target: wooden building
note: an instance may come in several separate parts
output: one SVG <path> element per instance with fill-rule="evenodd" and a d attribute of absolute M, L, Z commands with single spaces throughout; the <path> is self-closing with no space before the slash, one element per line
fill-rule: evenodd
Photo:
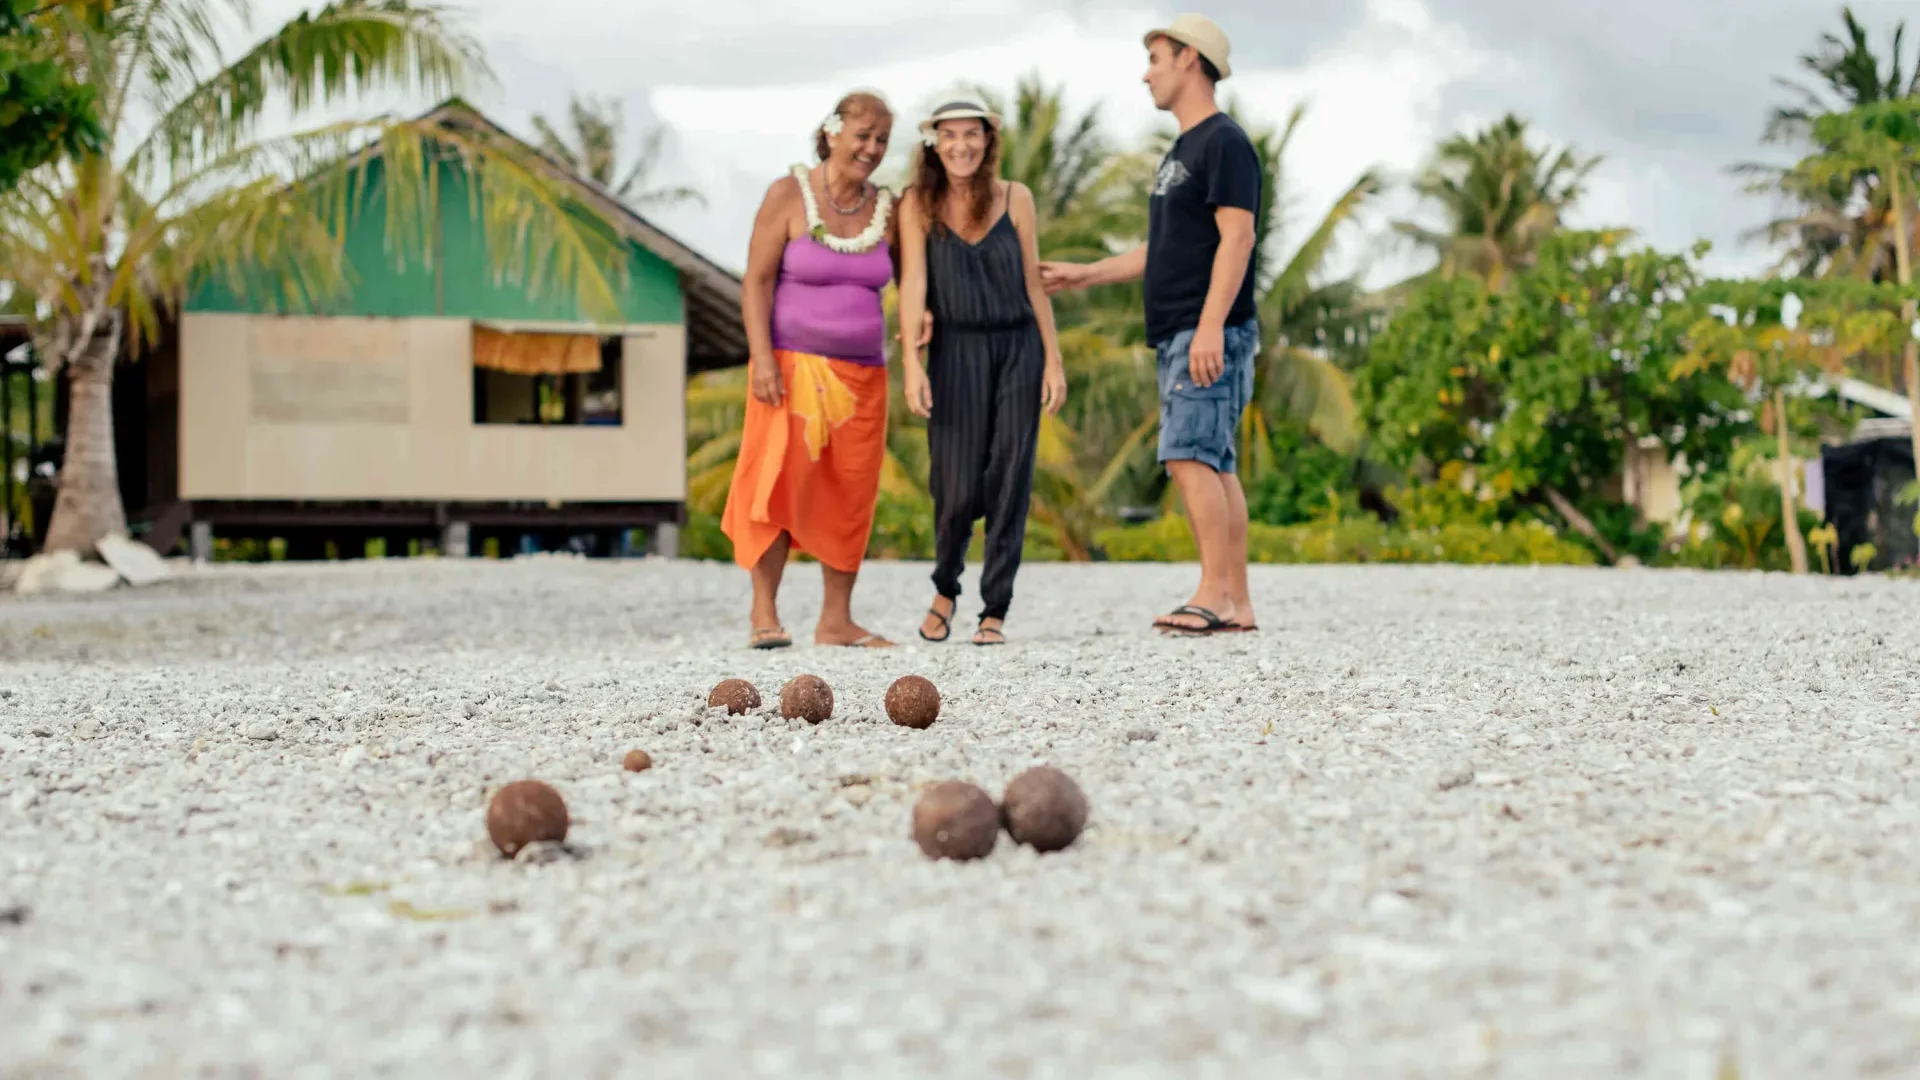
<path fill-rule="evenodd" d="M 190 298 L 161 347 L 119 371 L 115 406 L 123 494 L 148 543 L 166 553 L 190 535 L 198 555 L 214 536 L 285 538 L 292 557 L 316 557 L 328 541 L 350 554 L 363 537 L 438 540 L 449 555 L 480 550 L 485 536 L 509 550 L 527 536 L 590 538 L 602 549 L 622 534 L 682 522 L 685 496 L 685 390 L 689 373 L 745 362 L 739 279 L 669 236 L 604 190 L 549 160 L 587 208 L 613 224 L 625 241 L 629 261 L 618 323 L 590 323 L 572 299 L 541 300 L 494 276 L 462 173 L 443 172 L 431 264 L 398 268 L 386 242 L 380 160 L 367 160 L 368 200 L 345 244 L 355 283 L 347 300 L 319 315 L 267 315 L 213 286 Z M 433 119 L 511 138 L 473 108 L 454 101 L 435 111 Z"/>

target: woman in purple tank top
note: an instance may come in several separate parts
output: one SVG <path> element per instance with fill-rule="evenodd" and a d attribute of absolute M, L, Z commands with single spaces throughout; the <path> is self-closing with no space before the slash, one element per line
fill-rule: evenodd
<path fill-rule="evenodd" d="M 878 94 L 847 94 L 816 133 L 817 167 L 800 166 L 771 186 L 755 219 L 742 293 L 742 314 L 749 343 L 751 387 L 739 454 L 722 522 L 740 565 L 750 571 L 753 583 L 750 645 L 773 649 L 793 643 L 778 617 L 777 594 L 788 557 L 794 550 L 809 553 L 821 563 L 825 594 L 814 643 L 869 648 L 892 644 L 858 625 L 851 616 L 851 594 L 868 544 L 886 449 L 888 393 L 882 290 L 897 276 L 897 246 L 891 194 L 869 180 L 886 153 L 893 115 Z"/>

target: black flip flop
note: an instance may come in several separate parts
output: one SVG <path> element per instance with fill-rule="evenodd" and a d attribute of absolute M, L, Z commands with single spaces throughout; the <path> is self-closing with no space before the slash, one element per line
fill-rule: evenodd
<path fill-rule="evenodd" d="M 1209 610 L 1192 605 L 1183 605 L 1168 613 L 1172 616 L 1187 615 L 1195 616 L 1203 620 L 1203 625 L 1198 627 L 1156 621 L 1155 627 L 1164 633 L 1172 633 L 1187 636 L 1204 636 L 1224 632 L 1236 632 L 1243 628 L 1219 618 L 1217 614 Z"/>
<path fill-rule="evenodd" d="M 750 636 L 750 647 L 757 650 L 769 650 L 790 647 L 792 643 L 791 637 L 780 627 L 770 627 L 754 630 Z"/>
<path fill-rule="evenodd" d="M 942 643 L 950 639 L 951 631 L 951 626 L 949 618 L 940 614 L 936 609 L 930 608 L 927 613 L 939 620 L 944 631 L 940 637 L 932 637 L 926 634 L 923 628 L 917 632 L 923 640 L 934 643 Z"/>
<path fill-rule="evenodd" d="M 1003 630 L 997 627 L 993 628 L 988 628 L 983 625 L 977 630 L 974 638 L 971 643 L 976 646 L 984 647 L 991 646 L 1002 646 L 1006 644 L 1006 638 Z M 979 634 L 993 634 L 1000 639 L 984 641 L 979 640 Z"/>

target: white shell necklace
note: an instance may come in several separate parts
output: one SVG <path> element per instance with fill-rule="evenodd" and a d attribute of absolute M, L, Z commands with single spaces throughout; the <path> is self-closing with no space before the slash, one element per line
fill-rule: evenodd
<path fill-rule="evenodd" d="M 871 220 L 866 228 L 854 237 L 840 237 L 830 232 L 824 224 L 811 184 L 810 173 L 806 166 L 796 164 L 791 172 L 801 188 L 809 233 L 814 240 L 834 251 L 847 254 L 859 254 L 872 249 L 885 238 L 892 201 L 892 193 L 886 188 L 880 188 Z"/>

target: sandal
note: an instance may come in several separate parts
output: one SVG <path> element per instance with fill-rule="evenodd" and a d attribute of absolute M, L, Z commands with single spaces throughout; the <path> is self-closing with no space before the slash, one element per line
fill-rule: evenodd
<path fill-rule="evenodd" d="M 935 643 L 941 643 L 947 641 L 951 635 L 951 624 L 948 616 L 941 615 L 936 609 L 930 607 L 927 613 L 939 621 L 943 632 L 939 637 L 929 636 L 922 627 L 918 632 L 923 640 Z"/>
<path fill-rule="evenodd" d="M 792 643 L 791 637 L 780 627 L 753 629 L 750 638 L 750 647 L 759 650 L 768 650 L 790 647 Z"/>
<path fill-rule="evenodd" d="M 1000 646 L 1006 644 L 1006 637 L 1001 627 L 985 627 L 984 621 L 971 641 L 974 646 Z M 982 635 L 991 635 L 999 640 L 982 640 Z"/>
<path fill-rule="evenodd" d="M 893 648 L 893 643 L 875 634 L 870 633 L 855 641 L 842 643 L 835 642 L 816 643 L 830 647 L 861 648 Z"/>
<path fill-rule="evenodd" d="M 1236 632 L 1241 629 L 1238 625 L 1221 619 L 1212 611 L 1192 605 L 1182 605 L 1154 622 L 1155 627 L 1164 633 L 1172 633 L 1187 636 L 1204 636 L 1224 632 Z M 1169 616 L 1192 615 L 1203 620 L 1203 626 L 1193 626 L 1163 621 Z"/>

